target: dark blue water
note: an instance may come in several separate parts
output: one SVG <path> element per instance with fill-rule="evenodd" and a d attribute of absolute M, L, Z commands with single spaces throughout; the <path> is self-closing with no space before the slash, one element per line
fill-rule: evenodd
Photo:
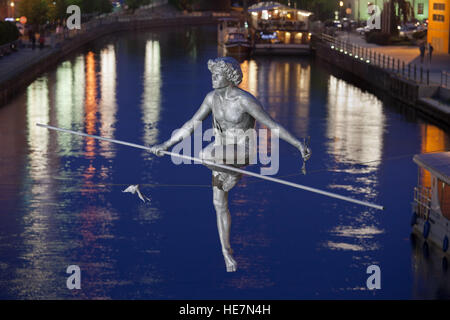
<path fill-rule="evenodd" d="M 450 296 L 449 274 L 443 270 L 439 259 L 422 253 L 420 240 L 411 238 L 410 218 L 414 187 L 417 183 L 417 169 L 412 160 L 413 154 L 450 149 L 449 133 L 413 115 L 406 114 L 393 104 L 335 76 L 332 70 L 307 57 L 257 57 L 243 62 L 244 80 L 240 87 L 253 93 L 273 117 L 298 137 L 310 136 L 313 153 L 306 176 L 300 175 L 301 161 L 299 152 L 285 142 L 280 143 L 280 169 L 277 177 L 386 206 L 386 211 L 381 211 L 245 176 L 230 194 L 230 209 L 232 216 L 231 241 L 239 267 L 237 273 L 226 273 L 218 236 L 212 198 L 210 170 L 198 165 L 174 165 L 167 157 L 159 158 L 138 149 L 48 131 L 33 125 L 38 122 L 146 145 L 162 142 L 193 115 L 211 88 L 207 60 L 217 56 L 215 27 L 196 27 L 177 30 L 121 34 L 103 39 L 75 54 L 36 80 L 12 102 L 0 109 L 0 298 L 27 299 L 75 298 L 80 299 L 250 299 L 350 299 L 433 298 Z M 371 291 L 366 288 L 366 268 L 374 263 L 381 268 L 381 290 Z M 79 265 L 82 273 L 81 290 L 67 290 L 68 265 Z M 152 200 L 144 204 L 137 196 L 121 192 L 130 184 L 140 184 L 142 192 Z M 212 126 L 209 118 L 202 129 Z"/>

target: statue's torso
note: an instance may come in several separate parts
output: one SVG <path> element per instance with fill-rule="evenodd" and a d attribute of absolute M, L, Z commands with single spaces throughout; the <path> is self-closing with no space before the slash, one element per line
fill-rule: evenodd
<path fill-rule="evenodd" d="M 255 124 L 255 119 L 249 114 L 245 110 L 244 106 L 240 97 L 247 94 L 246 92 L 237 88 L 233 88 L 231 94 L 224 97 L 219 96 L 219 94 L 214 94 L 213 97 L 212 111 L 213 115 L 213 121 L 216 137 L 216 143 L 224 144 L 233 143 L 242 143 L 242 137 L 243 139 L 242 131 L 246 131 L 249 129 L 254 128 Z"/>

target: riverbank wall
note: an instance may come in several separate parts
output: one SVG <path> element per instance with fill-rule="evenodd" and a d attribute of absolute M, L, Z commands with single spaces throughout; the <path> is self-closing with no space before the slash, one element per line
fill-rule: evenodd
<path fill-rule="evenodd" d="M 17 66 L 12 74 L 2 75 L 0 82 L 0 107 L 8 102 L 19 92 L 28 86 L 37 77 L 62 61 L 65 57 L 83 46 L 104 36 L 119 32 L 129 32 L 141 30 L 197 25 L 216 24 L 219 19 L 230 15 L 226 13 L 206 12 L 193 12 L 185 14 L 180 13 L 169 15 L 156 17 L 134 16 L 115 16 L 94 20 L 82 25 L 80 30 L 73 30 L 69 33 L 57 35 L 60 38 L 52 38 L 52 43 L 51 47 L 40 51 L 41 54 L 33 58 L 19 63 L 15 62 Z M 2 59 L 9 59 L 7 56 Z"/>
<path fill-rule="evenodd" d="M 389 95 L 403 104 L 414 109 L 419 113 L 431 120 L 450 128 L 450 106 L 438 98 L 446 94 L 446 89 L 439 86 L 441 85 L 430 82 L 429 75 L 426 70 L 414 68 L 406 66 L 399 61 L 391 60 L 363 48 L 360 48 L 328 38 L 315 37 L 313 47 L 316 57 L 338 68 L 344 72 L 364 82 L 375 91 L 384 93 Z"/>

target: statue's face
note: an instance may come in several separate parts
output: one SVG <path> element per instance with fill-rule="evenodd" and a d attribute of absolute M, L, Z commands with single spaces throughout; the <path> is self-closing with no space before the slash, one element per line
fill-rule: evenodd
<path fill-rule="evenodd" d="M 231 84 L 230 83 L 226 78 L 226 76 L 222 73 L 215 70 L 213 70 L 212 75 L 212 86 L 214 89 L 218 89 L 226 87 Z"/>

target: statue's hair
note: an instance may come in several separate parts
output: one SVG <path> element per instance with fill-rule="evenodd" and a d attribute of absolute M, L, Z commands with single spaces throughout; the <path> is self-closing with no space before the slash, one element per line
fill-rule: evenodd
<path fill-rule="evenodd" d="M 242 71 L 238 62 L 234 58 L 230 57 L 220 57 L 215 59 L 210 59 L 208 62 L 208 68 L 212 73 L 215 69 L 224 74 L 228 81 L 232 83 L 236 86 L 240 84 L 242 80 L 243 76 Z"/>

